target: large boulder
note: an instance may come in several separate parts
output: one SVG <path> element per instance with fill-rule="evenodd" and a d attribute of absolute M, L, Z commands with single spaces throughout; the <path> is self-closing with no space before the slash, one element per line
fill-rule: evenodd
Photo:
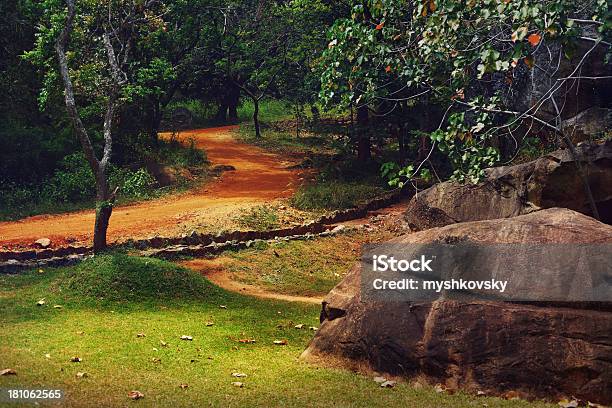
<path fill-rule="evenodd" d="M 606 404 L 612 402 L 612 311 L 609 302 L 592 307 L 582 304 L 523 303 L 474 300 L 466 302 L 441 298 L 432 301 L 406 302 L 372 300 L 361 293 L 361 262 L 324 299 L 321 315 L 322 324 L 302 357 L 312 361 L 332 361 L 355 368 L 366 367 L 380 372 L 424 378 L 432 382 L 442 382 L 448 387 L 497 394 L 515 391 L 534 397 L 551 399 L 571 396 Z M 453 224 L 395 238 L 389 243 L 422 244 L 468 240 L 477 243 L 572 243 L 612 243 L 612 227 L 571 210 L 554 208 L 512 218 Z M 493 272 L 508 265 L 494 263 Z"/>
<path fill-rule="evenodd" d="M 559 207 L 567 208 L 592 216 L 582 180 L 577 170 L 577 165 L 568 149 L 562 149 L 551 153 L 536 160 L 522 164 L 488 169 L 485 180 L 476 184 L 463 184 L 452 181 L 440 183 L 418 194 L 412 199 L 406 212 L 406 220 L 412 229 L 419 230 L 446 225 L 451 223 L 513 217 L 546 208 Z M 577 147 L 577 156 L 586 175 L 601 217 L 602 222 L 612 223 L 612 139 L 604 143 L 596 144 L 582 144 Z"/>

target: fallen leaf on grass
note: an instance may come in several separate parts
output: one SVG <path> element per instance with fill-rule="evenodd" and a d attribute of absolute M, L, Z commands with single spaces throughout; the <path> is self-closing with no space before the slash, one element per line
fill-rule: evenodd
<path fill-rule="evenodd" d="M 273 341 L 273 344 L 278 345 L 287 345 L 288 343 L 289 342 L 285 339 L 281 340 L 277 340 Z"/>
<path fill-rule="evenodd" d="M 257 342 L 253 339 L 245 338 L 246 339 L 242 339 L 236 340 L 240 343 L 248 344 Z"/>
<path fill-rule="evenodd" d="M 84 378 L 88 377 L 88 373 L 86 372 L 77 372 L 76 375 L 77 378 Z"/>
<path fill-rule="evenodd" d="M 396 385 L 396 381 L 395 381 L 387 380 L 389 381 L 385 381 L 379 385 L 381 386 L 379 387 L 386 388 L 392 388 Z"/>
<path fill-rule="evenodd" d="M 38 300 L 36 304 L 37 306 L 41 306 L 45 305 L 46 302 L 44 298 L 43 298 L 39 300 Z"/>
<path fill-rule="evenodd" d="M 381 384 L 385 382 L 386 380 L 387 382 L 386 378 L 379 376 L 377 376 L 372 379 L 377 383 Z"/>
<path fill-rule="evenodd" d="M 73 362 L 80 362 L 83 360 L 79 357 L 78 357 L 74 356 L 76 357 L 71 357 L 70 361 Z"/>
<path fill-rule="evenodd" d="M 184 383 L 183 383 L 179 385 L 179 388 L 183 389 L 187 389 L 189 387 L 188 384 Z"/>
<path fill-rule="evenodd" d="M 155 357 L 152 359 L 153 364 L 154 363 L 161 363 L 161 358 Z"/>
<path fill-rule="evenodd" d="M 297 324 L 299 325 L 295 325 L 294 328 L 297 329 L 302 329 L 304 326 L 304 324 Z"/>
<path fill-rule="evenodd" d="M 240 382 L 233 382 L 230 384 L 236 387 L 241 388 L 245 387 L 244 386 L 244 383 Z"/>
<path fill-rule="evenodd" d="M 220 305 L 219 307 L 222 309 L 227 309 L 227 306 L 225 305 Z"/>
<path fill-rule="evenodd" d="M 166 341 L 160 340 L 160 345 L 163 347 L 168 347 L 168 343 L 164 342 Z"/>
<path fill-rule="evenodd" d="M 434 391 L 435 389 L 436 393 L 442 393 L 446 391 L 446 387 L 445 387 L 441 384 L 437 384 L 434 387 Z"/>
<path fill-rule="evenodd" d="M 61 309 L 64 307 L 60 305 L 58 305 L 57 304 L 52 307 L 55 309 Z"/>
<path fill-rule="evenodd" d="M 182 340 L 188 341 L 192 341 L 193 340 L 193 336 L 183 335 L 179 338 Z"/>
<path fill-rule="evenodd" d="M 231 374 L 233 377 L 240 378 L 247 377 L 247 374 L 243 373 L 235 372 Z"/>
<path fill-rule="evenodd" d="M 2 369 L 4 370 L 0 371 L 0 376 L 12 375 L 16 375 L 17 374 L 15 370 L 8 368 L 6 369 Z"/>
<path fill-rule="evenodd" d="M 138 338 L 143 338 L 147 336 L 143 333 L 137 333 L 136 336 Z"/>
<path fill-rule="evenodd" d="M 480 391 L 477 391 L 476 395 L 479 396 L 484 396 L 487 394 L 483 391 L 479 390 Z"/>
<path fill-rule="evenodd" d="M 214 325 L 214 324 L 215 323 L 210 321 L 205 323 L 206 327 L 210 327 Z"/>
<path fill-rule="evenodd" d="M 136 400 L 140 399 L 144 397 L 144 394 L 139 391 L 135 390 L 128 392 L 128 397 L 131 399 Z"/>
<path fill-rule="evenodd" d="M 319 329 L 317 327 L 311 326 L 309 329 L 312 331 L 316 331 Z"/>
<path fill-rule="evenodd" d="M 46 359 L 47 358 L 51 358 L 51 356 L 48 352 L 47 354 L 45 354 Z"/>

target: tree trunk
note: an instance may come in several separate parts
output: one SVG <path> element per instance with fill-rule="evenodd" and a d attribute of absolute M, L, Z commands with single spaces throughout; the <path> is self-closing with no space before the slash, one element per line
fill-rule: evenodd
<path fill-rule="evenodd" d="M 399 160 L 402 165 L 405 163 L 407 156 L 406 158 L 405 136 L 404 134 L 405 130 L 405 126 L 400 121 L 395 128 L 394 126 L 394 131 L 396 132 L 395 136 L 396 136 L 398 142 L 398 146 Z"/>
<path fill-rule="evenodd" d="M 106 237 L 110 219 L 112 213 L 115 196 L 115 194 L 110 194 L 108 185 L 107 176 L 103 170 L 99 169 L 96 176 L 96 188 L 97 192 L 96 197 L 96 217 L 94 227 L 94 238 L 93 249 L 96 254 L 105 250 L 107 246 Z"/>
<path fill-rule="evenodd" d="M 257 98 L 252 98 L 254 104 L 253 121 L 255 129 L 255 134 L 256 138 L 260 138 L 261 136 L 259 118 L 259 99 Z"/>
<path fill-rule="evenodd" d="M 367 106 L 360 106 L 357 111 L 357 121 L 358 145 L 357 147 L 358 159 L 362 161 L 369 161 L 371 158 L 371 144 L 368 126 L 369 122 L 369 114 Z"/>
<path fill-rule="evenodd" d="M 227 110 L 228 108 L 225 102 L 221 102 L 218 107 L 216 118 L 219 123 L 226 123 L 227 121 Z"/>
<path fill-rule="evenodd" d="M 238 118 L 237 107 L 238 103 L 237 100 L 235 104 L 233 104 L 229 105 L 229 113 L 228 117 L 230 122 L 234 124 L 238 122 Z"/>
<path fill-rule="evenodd" d="M 240 97 L 240 88 L 235 85 L 236 84 L 231 83 L 229 89 L 228 96 L 226 102 L 228 106 L 229 110 L 229 121 L 232 123 L 238 123 L 238 115 L 237 108 L 239 103 Z"/>
<path fill-rule="evenodd" d="M 158 146 L 158 135 L 161 123 L 162 118 L 160 106 L 158 101 L 153 101 L 150 114 L 149 132 L 149 136 L 153 146 Z"/>

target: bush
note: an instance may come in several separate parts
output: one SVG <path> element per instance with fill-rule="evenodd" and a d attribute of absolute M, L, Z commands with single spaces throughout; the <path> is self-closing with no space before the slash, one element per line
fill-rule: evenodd
<path fill-rule="evenodd" d="M 241 214 L 236 219 L 239 225 L 245 228 L 261 231 L 269 230 L 278 228 L 280 224 L 279 224 L 277 215 L 273 209 L 265 205 L 260 205 L 247 210 L 243 210 Z"/>
<path fill-rule="evenodd" d="M 187 269 L 168 262 L 151 258 L 135 257 L 122 254 L 98 255 L 69 269 L 63 285 L 68 290 L 86 297 L 99 299 L 128 301 L 142 299 L 195 298 L 202 298 L 214 291 L 214 287 L 198 274 Z"/>
<path fill-rule="evenodd" d="M 126 198 L 131 199 L 142 199 L 151 197 L 153 194 L 155 179 L 144 169 L 139 169 L 135 172 L 128 169 L 124 169 L 113 167 L 109 176 L 109 181 L 112 188 L 118 187 L 121 195 Z"/>
<path fill-rule="evenodd" d="M 321 209 L 334 210 L 351 208 L 366 200 L 370 199 L 386 191 L 381 187 L 372 185 L 356 183 L 345 183 L 337 181 L 325 182 L 300 187 L 291 200 L 292 205 L 297 208 L 303 210 L 312 210 Z"/>
<path fill-rule="evenodd" d="M 67 201 L 76 202 L 91 199 L 95 194 L 95 179 L 92 171 L 87 161 L 82 153 L 75 153 L 64 157 L 60 163 L 60 167 L 43 187 L 44 192 L 43 196 L 60 201 Z"/>
<path fill-rule="evenodd" d="M 185 168 L 186 167 L 191 167 L 200 166 L 208 162 L 205 152 L 195 146 L 194 139 L 190 140 L 189 146 L 186 146 L 173 137 L 168 140 L 159 140 L 159 147 L 155 159 L 156 161 L 167 165 Z"/>

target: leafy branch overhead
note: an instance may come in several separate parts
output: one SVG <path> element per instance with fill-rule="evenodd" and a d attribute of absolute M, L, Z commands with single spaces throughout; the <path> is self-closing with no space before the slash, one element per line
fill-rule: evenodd
<path fill-rule="evenodd" d="M 407 2 L 399 0 L 372 0 L 354 3 L 351 17 L 337 20 L 329 32 L 328 46 L 323 55 L 320 67 L 322 86 L 320 96 L 327 105 L 367 105 L 387 115 L 403 105 L 413 105 L 423 100 L 441 105 L 443 113 L 437 129 L 429 134 L 433 143 L 452 159 L 456 178 L 476 180 L 483 176 L 482 169 L 497 162 L 499 157 L 493 142 L 497 138 L 508 138 L 518 144 L 526 133 L 525 129 L 543 128 L 559 134 L 560 107 L 568 90 L 577 85 L 581 68 L 588 64 L 589 56 L 603 59 L 610 46 L 610 14 L 605 0 L 582 2 L 562 1 L 494 0 L 461 2 L 437 0 Z M 546 77 L 546 88 L 539 98 L 521 106 L 518 95 L 534 75 L 542 71 Z M 558 69 L 568 64 L 571 69 Z"/>

